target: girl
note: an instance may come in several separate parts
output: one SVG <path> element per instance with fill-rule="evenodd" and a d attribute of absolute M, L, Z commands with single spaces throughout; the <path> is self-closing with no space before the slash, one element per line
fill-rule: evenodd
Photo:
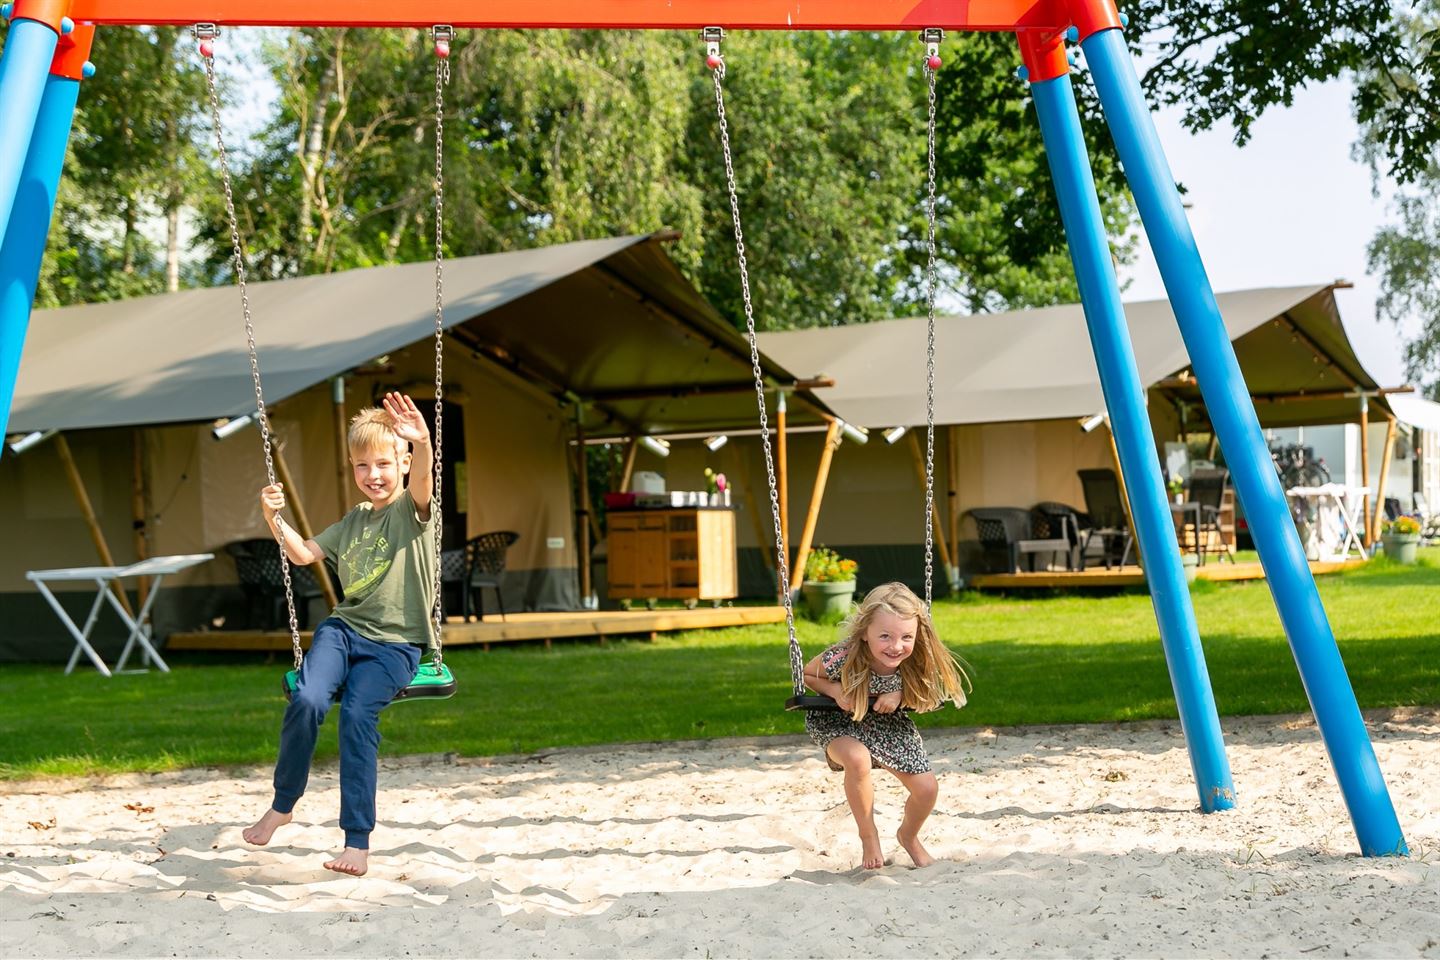
<path fill-rule="evenodd" d="M 808 662 L 803 673 L 810 688 L 835 700 L 843 712 L 809 712 L 805 724 L 813 742 L 824 749 L 831 770 L 844 771 L 846 795 L 860 834 L 864 869 L 876 869 L 885 864 L 873 815 L 872 766 L 891 771 L 910 792 L 897 838 L 918 868 L 935 862 L 920 842 L 919 830 L 935 805 L 939 790 L 917 727 L 903 709 L 926 711 L 938 709 L 947 699 L 963 707 L 967 677 L 939 639 L 923 602 L 902 583 L 891 583 L 872 589 L 844 626 L 845 639 Z"/>

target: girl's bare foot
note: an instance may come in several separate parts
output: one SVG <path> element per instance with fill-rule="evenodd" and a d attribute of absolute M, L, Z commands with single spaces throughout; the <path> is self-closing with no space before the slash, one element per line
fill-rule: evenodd
<path fill-rule="evenodd" d="M 917 868 L 922 868 L 932 865 L 935 861 L 924 848 L 917 834 L 908 838 L 903 832 L 897 831 L 897 839 L 911 858 Z"/>
<path fill-rule="evenodd" d="M 242 831 L 242 838 L 248 843 L 258 846 L 267 845 L 277 828 L 292 821 L 292 813 L 279 813 L 270 808 L 260 819 L 256 824 Z"/>
<path fill-rule="evenodd" d="M 352 876 L 363 876 L 368 870 L 368 850 L 346 847 L 338 857 L 324 864 L 325 869 Z"/>
<path fill-rule="evenodd" d="M 861 835 L 862 845 L 862 869 L 878 869 L 884 866 L 884 859 L 878 834 Z"/>

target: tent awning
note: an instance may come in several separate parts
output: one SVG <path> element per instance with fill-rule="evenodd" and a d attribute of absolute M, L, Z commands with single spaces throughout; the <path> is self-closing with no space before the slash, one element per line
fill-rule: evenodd
<path fill-rule="evenodd" d="M 936 421 L 947 425 L 1088 417 L 1106 409 L 1081 305 L 1073 304 L 1022 311 L 936 318 Z M 1272 426 L 1352 420 L 1358 408 L 1356 399 L 1324 395 L 1378 387 L 1359 363 L 1345 335 L 1330 284 L 1225 293 L 1217 299 L 1263 425 Z M 918 318 L 823 329 L 764 334 L 759 341 L 765 353 L 801 376 L 825 375 L 835 378 L 836 386 L 823 392 L 824 401 L 843 419 L 872 428 L 925 423 L 926 320 Z M 1125 313 L 1142 382 L 1148 386 L 1162 383 L 1185 369 L 1190 361 L 1167 300 L 1126 303 Z M 1187 388 L 1177 383 L 1173 389 L 1182 396 Z"/>
<path fill-rule="evenodd" d="M 475 351 L 563 398 L 586 400 L 589 428 L 653 432 L 744 425 L 755 417 L 754 396 L 738 389 L 751 378 L 746 342 L 679 273 L 658 235 L 568 243 L 530 250 L 452 259 L 444 265 L 445 319 L 451 342 Z M 238 291 L 225 286 L 36 312 L 28 332 L 10 419 L 10 430 L 74 429 L 202 421 L 251 413 L 255 408 Z M 275 403 L 376 359 L 433 337 L 433 264 L 426 261 L 248 285 L 267 403 Z M 793 384 L 794 376 L 768 358 L 761 359 L 765 374 L 775 384 Z M 814 399 L 798 414 L 819 418 L 825 407 Z"/>
<path fill-rule="evenodd" d="M 1396 394 L 1386 398 L 1389 405 L 1400 422 L 1419 429 L 1440 433 L 1440 404 L 1415 395 Z"/>

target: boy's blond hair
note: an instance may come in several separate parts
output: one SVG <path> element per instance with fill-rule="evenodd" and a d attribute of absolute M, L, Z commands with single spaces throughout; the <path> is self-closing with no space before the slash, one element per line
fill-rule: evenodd
<path fill-rule="evenodd" d="M 347 436 L 348 448 L 353 458 L 355 453 L 392 448 L 399 454 L 406 454 L 409 450 L 408 442 L 400 438 L 395 428 L 396 424 L 392 416 L 380 407 L 367 407 L 359 411 L 351 420 Z"/>
<path fill-rule="evenodd" d="M 902 706 L 921 712 L 936 709 L 949 699 L 959 707 L 965 704 L 969 679 L 955 657 L 940 640 L 924 602 L 902 583 L 892 582 L 872 589 L 843 626 L 847 656 L 841 668 L 840 686 L 854 705 L 853 719 L 859 721 L 868 713 L 872 666 L 865 633 L 877 612 L 883 608 L 902 619 L 916 619 L 916 635 L 912 654 L 901 663 L 899 670 L 902 682 Z"/>

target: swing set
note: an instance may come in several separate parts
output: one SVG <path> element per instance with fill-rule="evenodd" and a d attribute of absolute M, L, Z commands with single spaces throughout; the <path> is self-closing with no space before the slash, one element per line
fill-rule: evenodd
<path fill-rule="evenodd" d="M 746 259 L 722 88 L 727 67 L 721 48 L 725 30 L 921 31 L 929 92 L 927 296 L 931 334 L 926 373 L 932 401 L 935 270 L 934 84 L 945 30 L 1008 32 L 1016 36 L 1024 79 L 1040 125 L 1157 620 L 1203 812 L 1231 808 L 1235 794 L 1191 601 L 1185 580 L 1073 92 L 1072 48 L 1081 50 L 1165 284 L 1210 417 L 1245 510 L 1278 611 L 1364 855 L 1400 855 L 1408 849 L 1291 516 L 1124 39 L 1125 19 L 1110 0 L 697 0 L 427 0 L 423 4 L 343 0 L 15 0 L 5 8 L 11 22 L 0 59 L 0 433 L 8 419 L 20 357 L 81 81 L 95 72 L 88 55 L 96 26 L 159 25 L 417 28 L 435 31 L 437 62 L 436 275 L 437 409 L 440 397 L 442 171 L 439 166 L 440 109 L 450 28 L 701 30 L 705 64 L 711 69 L 762 430 L 781 584 L 788 581 Z M 262 432 L 268 433 L 243 282 L 243 253 L 229 208 Z M 806 697 L 789 591 L 783 590 L 795 698 Z M 930 601 L 933 417 L 927 445 L 926 600 Z M 215 37 L 202 38 L 210 79 Z M 790 704 L 801 709 L 826 706 L 801 699 Z M 436 470 L 442 449 L 437 415 Z M 437 647 L 430 668 L 444 670 Z M 229 179 L 216 124 L 223 176 Z"/>

